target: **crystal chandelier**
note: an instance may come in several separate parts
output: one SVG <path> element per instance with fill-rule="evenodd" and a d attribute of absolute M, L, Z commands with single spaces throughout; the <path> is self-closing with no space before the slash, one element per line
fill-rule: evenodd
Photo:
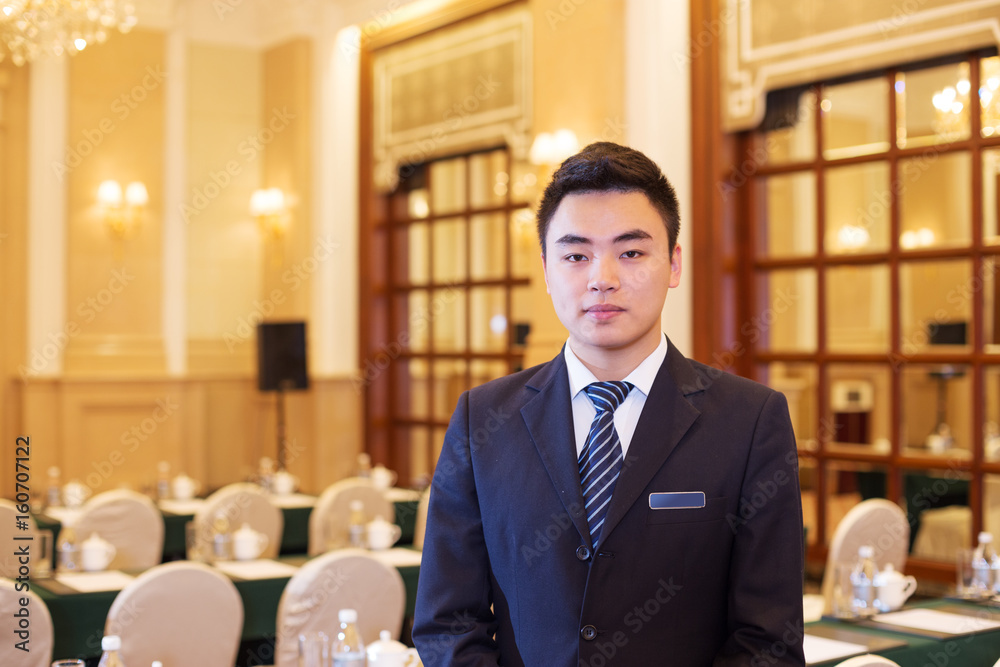
<path fill-rule="evenodd" d="M 126 34 L 137 22 L 133 0 L 0 0 L 0 61 L 8 55 L 15 64 L 20 66 L 44 54 L 59 56 L 65 53 L 72 55 L 84 49 L 88 44 L 105 42 L 111 29 L 115 28 Z"/>
<path fill-rule="evenodd" d="M 981 60 L 980 78 L 981 84 L 978 91 L 972 91 L 970 81 L 966 78 L 959 79 L 954 86 L 947 86 L 933 95 L 932 102 L 936 112 L 934 130 L 939 136 L 948 140 L 958 140 L 968 135 L 970 121 L 969 115 L 978 105 L 981 116 L 981 134 L 985 137 L 1000 135 L 1000 58 L 992 57 Z"/>

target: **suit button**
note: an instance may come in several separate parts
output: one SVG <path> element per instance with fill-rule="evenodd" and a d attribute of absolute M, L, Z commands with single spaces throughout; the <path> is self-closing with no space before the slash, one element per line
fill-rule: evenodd
<path fill-rule="evenodd" d="M 588 547 L 581 545 L 576 550 L 576 557 L 581 561 L 587 561 L 591 558 L 591 553 Z"/>
<path fill-rule="evenodd" d="M 580 633 L 582 638 L 587 641 L 591 641 L 595 639 L 597 635 L 597 629 L 591 625 L 587 625 L 582 628 Z"/>

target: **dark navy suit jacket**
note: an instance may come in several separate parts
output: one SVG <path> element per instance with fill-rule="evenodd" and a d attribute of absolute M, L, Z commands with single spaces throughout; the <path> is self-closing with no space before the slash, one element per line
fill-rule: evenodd
<path fill-rule="evenodd" d="M 526 665 L 532 667 L 803 665 L 802 630 L 803 535 L 795 443 L 784 396 L 770 388 L 689 360 L 671 346 L 647 397 L 607 514 L 598 549 L 592 547 L 584 515 L 566 365 L 562 354 L 545 364 L 491 382 L 463 394 L 451 420 L 433 480 L 412 637 L 425 665 Z M 650 493 L 704 491 L 704 508 L 650 509 Z"/>

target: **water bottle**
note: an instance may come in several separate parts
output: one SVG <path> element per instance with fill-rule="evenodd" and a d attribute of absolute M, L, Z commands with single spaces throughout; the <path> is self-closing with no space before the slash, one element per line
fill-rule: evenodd
<path fill-rule="evenodd" d="M 348 533 L 350 546 L 356 548 L 366 548 L 366 541 L 365 537 L 367 518 L 364 512 L 364 503 L 360 500 L 352 500 L 349 504 Z"/>
<path fill-rule="evenodd" d="M 353 609 L 341 609 L 338 614 L 339 628 L 332 651 L 333 661 L 333 667 L 364 667 L 367 663 L 366 658 L 365 647 L 357 627 L 357 612 Z"/>
<path fill-rule="evenodd" d="M 56 549 L 56 565 L 58 570 L 62 572 L 72 572 L 80 569 L 79 556 L 79 547 L 76 543 L 75 529 L 71 526 L 66 526 L 59 532 L 59 539 Z"/>
<path fill-rule="evenodd" d="M 991 533 L 984 531 L 978 535 L 978 543 L 973 556 L 973 577 L 972 586 L 977 595 L 987 597 L 992 596 L 998 583 L 997 571 L 1000 570 L 1000 559 L 993 544 L 993 537 Z"/>
<path fill-rule="evenodd" d="M 103 652 L 97 667 L 124 667 L 124 663 L 121 658 L 119 652 L 121 649 L 121 641 L 119 636 L 115 635 L 109 635 L 102 638 L 101 647 Z"/>
<path fill-rule="evenodd" d="M 863 545 L 859 549 L 857 562 L 853 569 L 850 577 L 853 591 L 851 608 L 854 615 L 861 617 L 874 616 L 878 611 L 875 605 L 875 594 L 874 579 L 878 570 L 874 560 L 874 548 L 870 545 Z"/>

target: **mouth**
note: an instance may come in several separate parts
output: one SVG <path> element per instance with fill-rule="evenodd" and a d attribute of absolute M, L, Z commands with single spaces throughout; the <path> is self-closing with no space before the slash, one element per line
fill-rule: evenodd
<path fill-rule="evenodd" d="M 586 314 L 596 319 L 601 320 L 609 319 L 625 311 L 621 307 L 610 304 L 597 304 L 585 309 Z"/>

